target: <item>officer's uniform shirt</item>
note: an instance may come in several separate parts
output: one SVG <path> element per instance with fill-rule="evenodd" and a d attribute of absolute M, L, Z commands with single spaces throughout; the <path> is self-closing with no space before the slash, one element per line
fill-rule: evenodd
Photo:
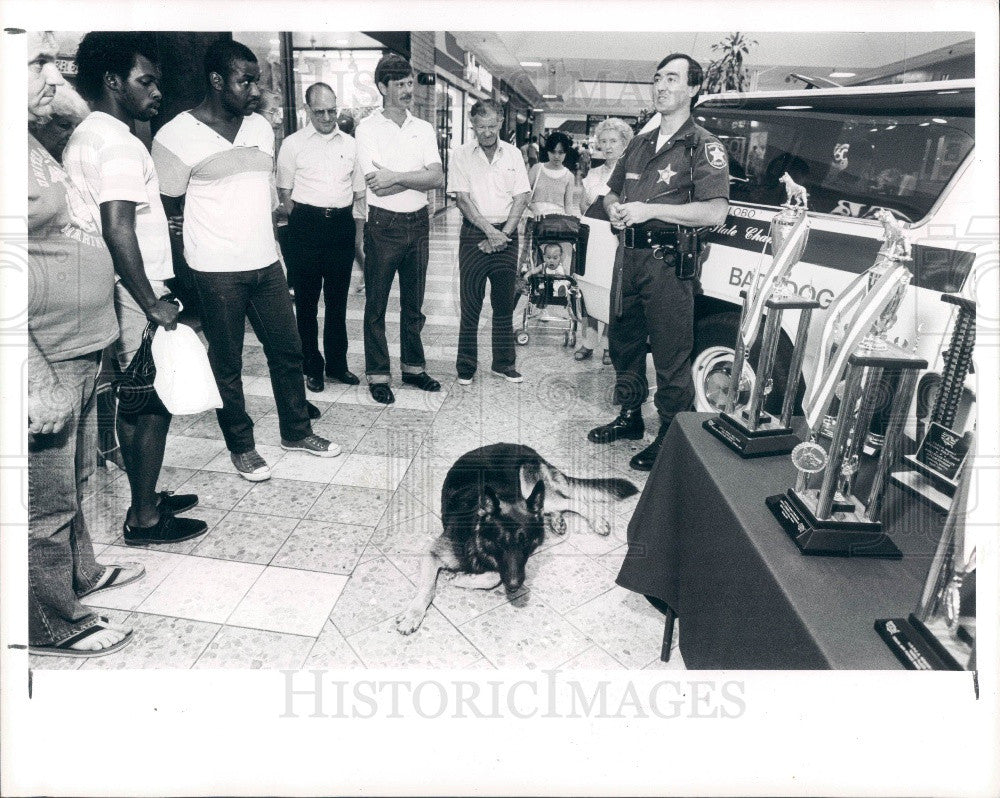
<path fill-rule="evenodd" d="M 618 196 L 620 202 L 647 202 L 657 204 L 684 204 L 690 201 L 706 201 L 717 198 L 729 199 L 729 174 L 727 153 L 721 142 L 689 117 L 660 150 L 656 149 L 659 127 L 634 137 L 619 160 L 608 182 L 609 190 Z"/>

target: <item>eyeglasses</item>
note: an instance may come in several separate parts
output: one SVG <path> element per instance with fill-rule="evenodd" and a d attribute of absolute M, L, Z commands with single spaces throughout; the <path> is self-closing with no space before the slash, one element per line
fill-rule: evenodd
<path fill-rule="evenodd" d="M 336 118 L 338 112 L 338 108 L 328 109 L 318 109 L 310 107 L 309 108 L 310 111 L 317 116 L 328 118 Z"/>

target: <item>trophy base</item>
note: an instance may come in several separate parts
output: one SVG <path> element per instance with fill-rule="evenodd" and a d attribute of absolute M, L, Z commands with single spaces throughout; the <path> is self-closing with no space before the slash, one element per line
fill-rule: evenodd
<path fill-rule="evenodd" d="M 938 489 L 932 481 L 926 478 L 920 473 L 916 471 L 901 471 L 891 474 L 890 479 L 892 483 L 900 487 L 909 493 L 926 502 L 939 512 L 946 513 L 950 510 L 953 499 L 946 493 Z"/>
<path fill-rule="evenodd" d="M 701 426 L 743 458 L 750 458 L 783 454 L 788 453 L 802 441 L 789 427 L 767 426 L 751 430 L 734 417 L 723 413 L 716 417 L 705 420 Z"/>
<path fill-rule="evenodd" d="M 913 455 L 905 455 L 903 458 L 906 464 L 932 484 L 937 490 L 946 495 L 949 499 L 954 497 L 958 484 L 955 480 L 949 478 L 923 463 Z"/>
<path fill-rule="evenodd" d="M 907 619 L 881 619 L 875 621 L 874 628 L 893 653 L 908 670 L 939 670 L 960 671 L 964 670 L 955 658 L 912 612 Z"/>
<path fill-rule="evenodd" d="M 862 519 L 855 513 L 837 513 L 841 518 L 818 519 L 809 505 L 796 491 L 790 490 L 785 494 L 771 496 L 766 499 L 766 504 L 784 529 L 803 554 L 832 556 L 869 557 L 888 559 L 902 559 L 902 553 L 887 535 L 883 533 L 881 523 Z"/>

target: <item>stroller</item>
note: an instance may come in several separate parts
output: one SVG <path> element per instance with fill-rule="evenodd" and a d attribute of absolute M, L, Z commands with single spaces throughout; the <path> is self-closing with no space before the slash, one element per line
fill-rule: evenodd
<path fill-rule="evenodd" d="M 567 308 L 568 317 L 564 330 L 563 346 L 575 348 L 579 324 L 586 319 L 582 296 L 575 277 L 584 273 L 589 226 L 580 224 L 576 217 L 554 214 L 528 220 L 525 230 L 525 245 L 520 272 L 520 291 L 527 298 L 515 336 L 517 345 L 527 345 L 530 339 L 528 324 L 529 318 L 551 306 L 563 306 Z M 568 274 L 548 273 L 543 266 L 544 247 L 548 244 L 569 245 L 570 253 Z M 550 324 L 547 329 L 559 329 Z"/>

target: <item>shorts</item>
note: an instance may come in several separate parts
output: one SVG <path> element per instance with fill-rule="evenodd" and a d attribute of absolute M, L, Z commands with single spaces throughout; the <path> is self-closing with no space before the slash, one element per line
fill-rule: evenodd
<path fill-rule="evenodd" d="M 114 348 L 119 367 L 123 371 L 127 368 L 142 341 L 143 334 L 148 323 L 148 317 L 125 286 L 118 280 L 115 286 L 115 309 L 119 324 L 120 336 Z M 163 281 L 150 280 L 150 284 L 155 295 L 159 298 L 171 292 Z"/>

